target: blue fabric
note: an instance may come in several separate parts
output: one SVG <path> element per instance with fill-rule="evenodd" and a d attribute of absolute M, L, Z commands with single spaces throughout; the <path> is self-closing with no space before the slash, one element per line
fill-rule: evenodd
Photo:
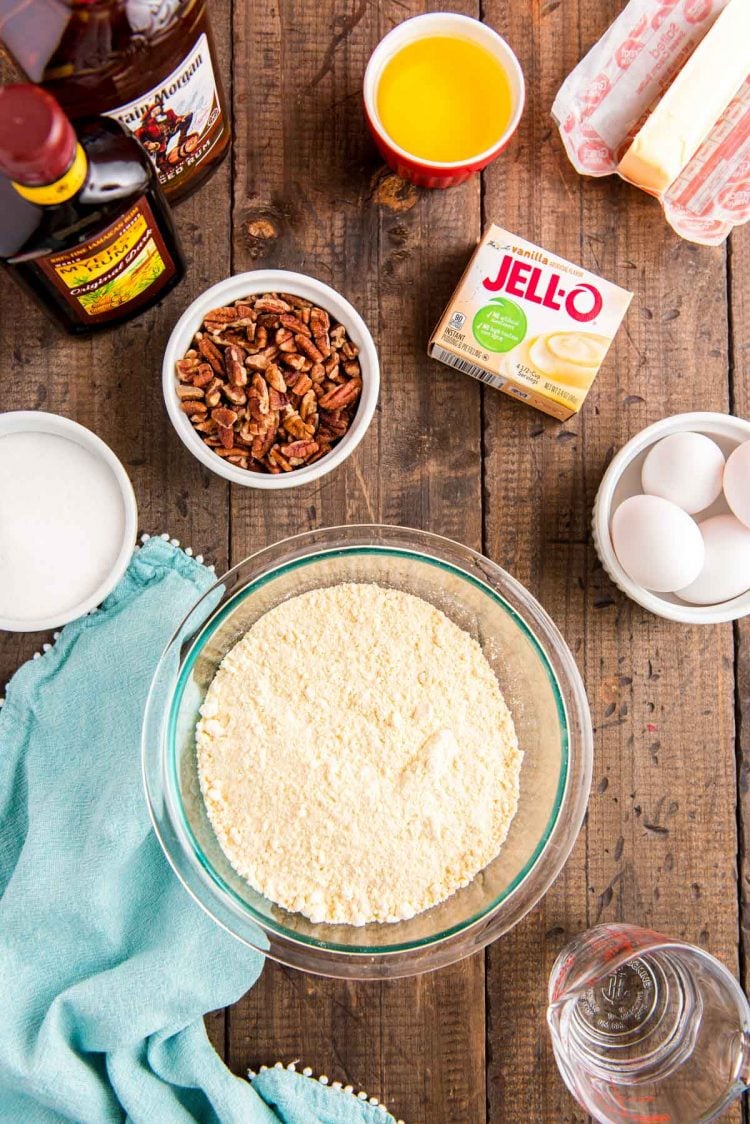
<path fill-rule="evenodd" d="M 234 1002 L 254 983 L 262 967 L 262 957 L 230 937 L 196 906 L 171 871 L 151 828 L 140 778 L 140 724 L 150 680 L 164 645 L 196 599 L 215 580 L 210 572 L 162 539 L 152 539 L 135 555 L 123 580 L 98 612 L 67 625 L 53 649 L 23 666 L 12 680 L 0 716 L 0 1120 L 36 1124 L 70 1120 L 86 1124 L 132 1121 L 136 1124 L 188 1124 L 192 1121 L 252 1124 L 382 1124 L 393 1119 L 386 1111 L 287 1071 L 269 1070 L 252 1084 L 229 1073 L 207 1039 L 201 1015 Z"/>
<path fill-rule="evenodd" d="M 381 1106 L 373 1106 L 355 1098 L 352 1093 L 324 1086 L 309 1078 L 280 1069 L 272 1068 L 259 1074 L 252 1086 L 275 1111 L 279 1119 L 287 1124 L 350 1124 L 354 1120 L 382 1124 L 394 1124 L 394 1118 Z"/>

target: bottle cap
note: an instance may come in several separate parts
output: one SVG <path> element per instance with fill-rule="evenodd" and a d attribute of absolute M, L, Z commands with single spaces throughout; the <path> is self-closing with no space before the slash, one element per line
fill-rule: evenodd
<path fill-rule="evenodd" d="M 56 100 L 44 90 L 31 84 L 12 84 L 0 87 L 0 170 L 15 182 L 30 186 L 50 184 L 62 177 L 70 167 L 76 154 L 76 135 L 70 122 Z"/>

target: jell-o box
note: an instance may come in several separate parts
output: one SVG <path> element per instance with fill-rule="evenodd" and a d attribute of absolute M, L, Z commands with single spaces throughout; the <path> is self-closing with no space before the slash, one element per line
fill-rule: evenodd
<path fill-rule="evenodd" d="M 562 421 L 579 412 L 632 299 L 632 293 L 493 224 L 485 232 L 429 341 L 427 354 Z"/>

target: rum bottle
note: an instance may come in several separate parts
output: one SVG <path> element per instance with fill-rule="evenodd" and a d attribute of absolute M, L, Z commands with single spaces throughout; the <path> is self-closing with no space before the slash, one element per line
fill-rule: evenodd
<path fill-rule="evenodd" d="M 167 204 L 160 189 L 154 168 L 139 144 L 116 121 L 102 117 L 78 121 L 75 130 L 55 99 L 39 86 L 16 84 L 0 88 L 0 221 L 0 260 L 15 278 L 69 333 L 85 333 L 126 320 L 154 304 L 180 281 L 185 265 Z"/>
<path fill-rule="evenodd" d="M 111 116 L 137 137 L 151 157 L 168 199 L 173 203 L 189 194 L 216 169 L 226 153 L 232 137 L 205 0 L 0 0 L 0 40 L 29 80 L 45 85 L 72 119 L 97 113 Z"/>

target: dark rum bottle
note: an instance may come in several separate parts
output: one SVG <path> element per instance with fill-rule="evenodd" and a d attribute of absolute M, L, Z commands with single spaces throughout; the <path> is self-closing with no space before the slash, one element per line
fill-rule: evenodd
<path fill-rule="evenodd" d="M 161 299 L 184 275 L 184 264 L 168 207 L 161 192 L 153 166 L 138 143 L 118 123 L 105 117 L 78 121 L 75 129 L 53 97 L 39 87 L 19 83 L 0 88 L 0 221 L 0 260 L 22 286 L 71 333 L 86 333 L 131 318 Z"/>
<path fill-rule="evenodd" d="M 98 114 L 111 116 L 136 136 L 150 155 L 170 204 L 188 195 L 216 169 L 229 148 L 231 132 L 205 0 L 0 0 L 0 39 L 26 77 L 50 90 L 71 118 Z"/>

